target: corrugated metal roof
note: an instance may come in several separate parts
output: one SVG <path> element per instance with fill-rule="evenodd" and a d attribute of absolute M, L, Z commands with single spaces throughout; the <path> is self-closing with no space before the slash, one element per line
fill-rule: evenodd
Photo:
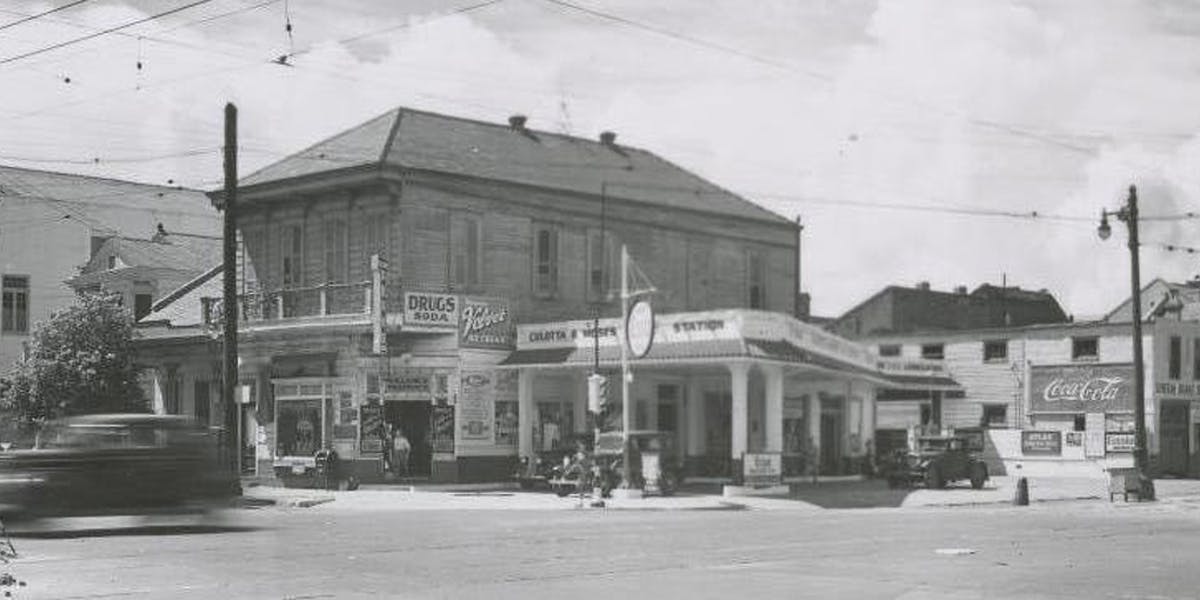
<path fill-rule="evenodd" d="M 789 225 L 791 221 L 720 187 L 650 152 L 617 144 L 609 145 L 593 140 L 401 108 L 389 112 L 269 166 L 241 180 L 242 186 L 251 186 L 329 171 L 373 165 L 423 170 L 516 183 L 598 196 L 605 184 L 608 196 Z"/>

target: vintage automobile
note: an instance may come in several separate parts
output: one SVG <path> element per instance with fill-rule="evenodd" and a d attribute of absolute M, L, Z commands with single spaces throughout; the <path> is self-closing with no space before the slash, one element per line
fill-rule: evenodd
<path fill-rule="evenodd" d="M 538 452 L 531 460 L 527 457 L 522 458 L 517 470 L 514 474 L 514 478 L 522 489 L 533 489 L 539 486 L 547 484 L 554 476 L 556 470 L 571 460 L 574 455 L 582 448 L 586 452 L 590 452 L 592 448 L 592 434 L 577 434 L 566 437 L 555 449 Z"/>
<path fill-rule="evenodd" d="M 610 492 L 622 483 L 624 457 L 621 431 L 599 433 L 593 452 L 589 454 L 579 454 L 556 470 L 556 475 L 550 482 L 552 489 L 562 497 L 578 491 L 599 488 L 603 496 L 608 496 Z M 669 432 L 644 430 L 629 432 L 631 450 L 633 487 L 641 489 L 647 493 L 656 493 L 666 496 L 673 495 L 679 488 L 683 474 L 683 463 L 673 434 Z"/>
<path fill-rule="evenodd" d="M 989 477 L 986 464 L 968 450 L 968 439 L 963 436 L 922 436 L 917 438 L 917 447 L 915 451 L 900 453 L 888 468 L 887 477 L 889 486 L 894 488 L 910 486 L 915 483 L 921 483 L 931 489 L 942 489 L 947 483 L 967 479 L 974 489 L 981 489 Z"/>
<path fill-rule="evenodd" d="M 143 414 L 108 414 L 72 417 L 46 423 L 38 433 L 32 449 L 0 451 L 0 515 L 9 520 L 65 516 L 93 516 L 198 513 L 229 505 L 241 492 L 240 482 L 233 468 L 220 463 L 217 438 L 209 429 L 186 417 Z"/>

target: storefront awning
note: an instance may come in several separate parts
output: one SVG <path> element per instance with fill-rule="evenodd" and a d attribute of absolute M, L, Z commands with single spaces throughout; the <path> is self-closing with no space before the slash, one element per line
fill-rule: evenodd
<path fill-rule="evenodd" d="M 720 340 L 701 344 L 693 343 L 662 343 L 653 345 L 645 357 L 629 361 L 635 366 L 642 365 L 687 362 L 700 362 L 714 359 L 744 357 L 746 353 L 742 343 L 738 340 Z M 517 350 L 509 355 L 500 365 L 509 367 L 536 366 L 554 367 L 559 366 L 585 366 L 595 363 L 595 353 L 593 348 L 567 347 L 569 348 L 546 348 Z M 606 366 L 619 365 L 621 358 L 619 347 L 601 346 L 599 356 L 599 362 Z"/>

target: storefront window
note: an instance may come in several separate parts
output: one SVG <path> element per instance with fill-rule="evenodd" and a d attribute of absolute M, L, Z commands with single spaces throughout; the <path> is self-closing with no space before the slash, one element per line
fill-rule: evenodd
<path fill-rule="evenodd" d="M 278 402 L 278 418 L 277 425 L 278 437 L 277 446 L 278 454 L 285 456 L 312 456 L 321 447 L 324 433 L 322 423 L 321 400 L 313 399 L 309 400 L 292 400 Z"/>
<path fill-rule="evenodd" d="M 544 451 L 558 449 L 565 441 L 566 436 L 573 431 L 573 408 L 570 404 L 557 402 L 538 404 L 538 420 L 534 438 L 535 449 Z"/>
<path fill-rule="evenodd" d="M 519 419 L 519 403 L 510 401 L 496 401 L 495 406 L 495 427 L 496 445 L 501 446 L 517 447 L 518 443 Z"/>

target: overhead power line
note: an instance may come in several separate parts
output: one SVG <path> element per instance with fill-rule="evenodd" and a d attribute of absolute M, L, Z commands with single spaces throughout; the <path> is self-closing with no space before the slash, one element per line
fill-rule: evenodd
<path fill-rule="evenodd" d="M 187 10 L 214 1 L 212 0 L 197 0 L 188 4 L 142 18 L 117 26 L 104 29 L 91 34 L 75 38 L 9 57 L 0 60 L 0 65 L 7 64 L 86 41 L 142 24 L 151 21 Z"/>
<path fill-rule="evenodd" d="M 0 26 L 0 31 L 31 21 L 44 17 L 49 15 L 84 3 L 91 0 L 75 0 L 66 4 L 32 15 L 22 18 L 4 25 Z"/>

